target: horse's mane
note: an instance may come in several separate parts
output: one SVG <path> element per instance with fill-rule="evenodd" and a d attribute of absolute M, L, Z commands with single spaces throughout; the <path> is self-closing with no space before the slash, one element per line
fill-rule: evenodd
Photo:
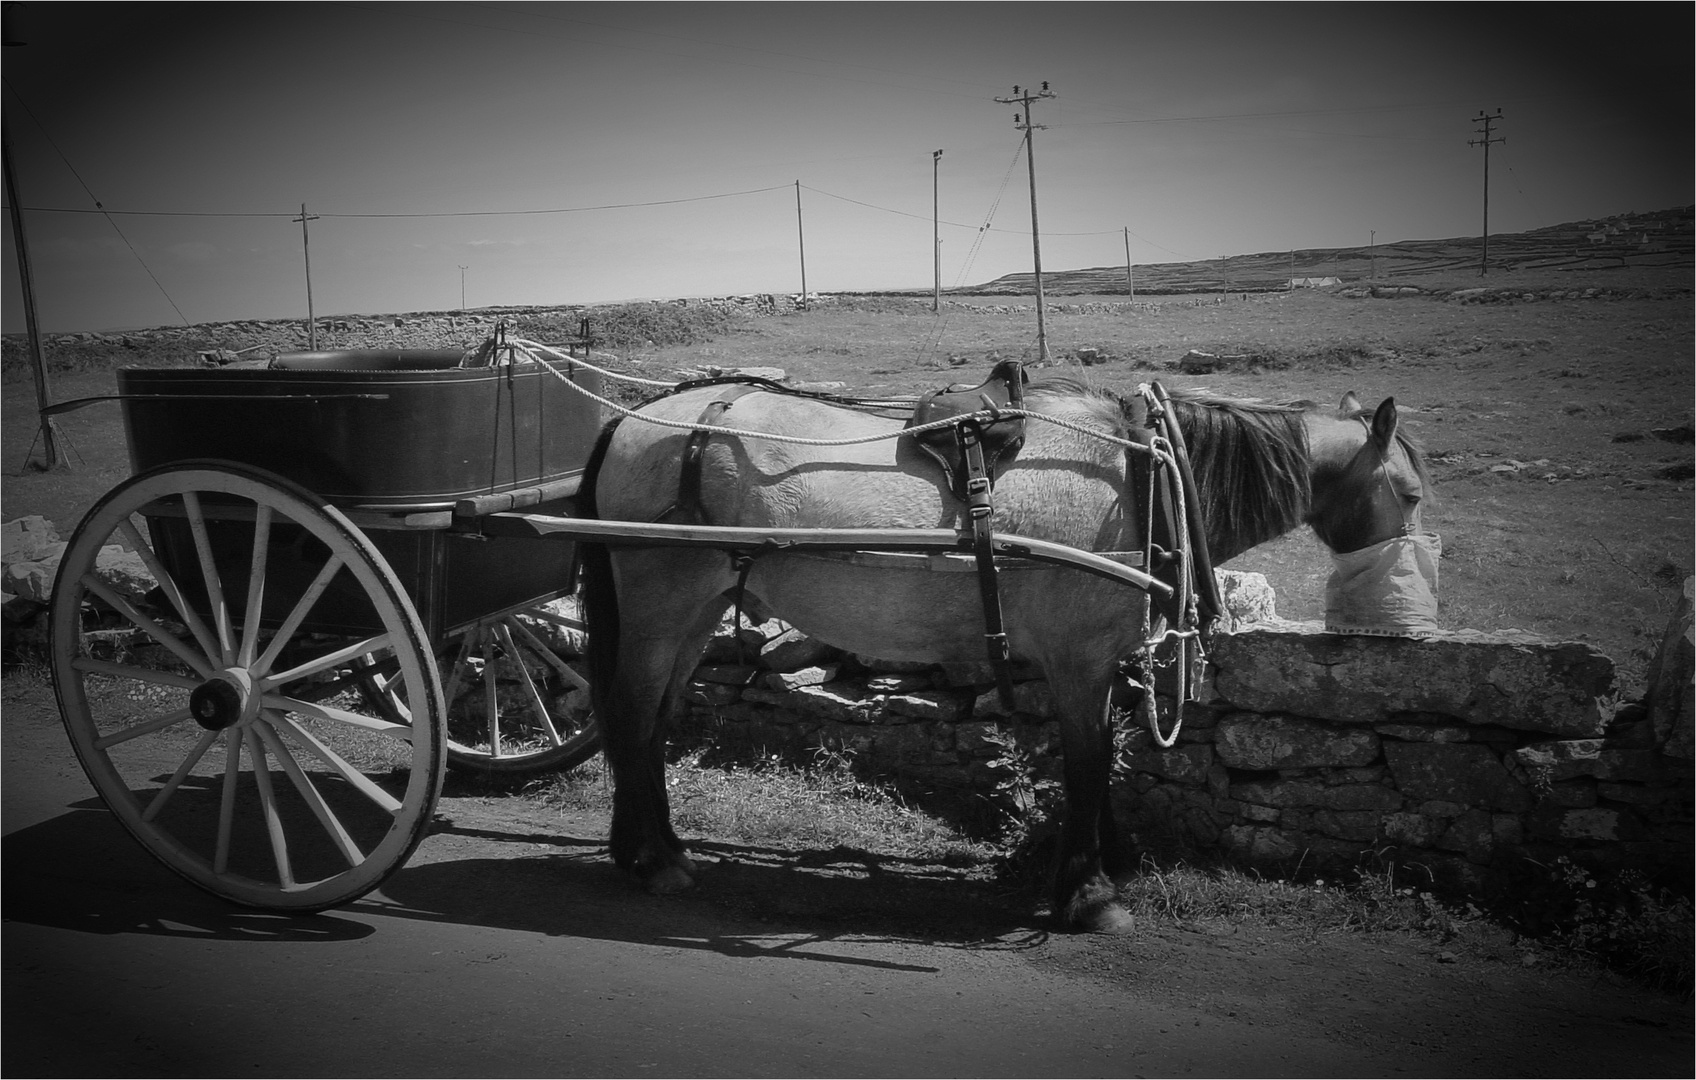
<path fill-rule="evenodd" d="M 1309 402 L 1274 403 L 1224 397 L 1200 390 L 1180 389 L 1168 392 L 1185 442 L 1208 526 L 1210 547 L 1215 551 L 1244 550 L 1294 529 L 1304 521 L 1310 504 L 1307 434 L 1303 415 L 1313 407 Z"/>
<path fill-rule="evenodd" d="M 1189 456 L 1209 534 L 1209 548 L 1215 552 L 1239 552 L 1296 528 L 1304 521 L 1310 502 L 1307 437 L 1303 414 L 1316 406 L 1309 402 L 1274 403 L 1224 397 L 1206 391 L 1180 388 L 1168 392 Z M 1138 403 L 1124 393 L 1067 376 L 1044 379 L 1030 387 L 1031 394 L 1080 394 L 1111 403 L 1125 424 Z"/>

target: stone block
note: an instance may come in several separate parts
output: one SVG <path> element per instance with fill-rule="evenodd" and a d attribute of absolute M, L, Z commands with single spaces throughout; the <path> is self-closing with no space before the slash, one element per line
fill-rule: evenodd
<path fill-rule="evenodd" d="M 1014 684 L 1014 698 L 1013 713 L 1043 718 L 1053 715 L 1052 700 L 1048 684 L 1042 679 Z M 1008 712 L 997 691 L 991 690 L 978 696 L 972 705 L 972 715 L 980 717 L 1009 716 Z"/>
<path fill-rule="evenodd" d="M 750 686 L 743 694 L 744 702 L 763 703 L 798 712 L 821 719 L 850 724 L 869 724 L 878 705 L 877 699 L 865 696 L 847 684 L 829 684 L 821 686 L 805 686 L 779 691 Z"/>
<path fill-rule="evenodd" d="M 1446 801 L 1483 809 L 1519 812 L 1529 809 L 1534 801 L 1530 790 L 1512 777 L 1488 747 L 1476 744 L 1430 744 L 1387 741 L 1383 747 L 1385 759 L 1399 791 L 1410 799 Z"/>
<path fill-rule="evenodd" d="M 1278 823 L 1282 812 L 1274 807 L 1258 805 L 1253 803 L 1241 803 L 1239 813 L 1243 820 L 1258 823 Z"/>
<path fill-rule="evenodd" d="M 688 703 L 710 706 L 724 706 L 740 700 L 742 692 L 738 686 L 696 680 L 687 685 L 683 698 Z"/>
<path fill-rule="evenodd" d="M 1150 749 L 1133 754 L 1130 767 L 1135 771 L 1150 773 L 1178 783 L 1201 785 L 1208 783 L 1208 773 L 1213 764 L 1214 749 L 1206 744 L 1188 744 L 1166 749 Z"/>
<path fill-rule="evenodd" d="M 1377 838 L 1382 815 L 1375 811 L 1357 810 L 1320 810 L 1315 813 L 1313 819 L 1315 828 L 1324 835 L 1339 839 L 1368 843 Z"/>
<path fill-rule="evenodd" d="M 1243 710 L 1292 713 L 1340 722 L 1391 722 L 1393 714 L 1411 712 L 1438 713 L 1469 724 L 1483 724 L 1576 737 L 1599 735 L 1605 723 L 1599 700 L 1615 691 L 1613 661 L 1587 644 L 1542 642 L 1522 635 L 1454 632 L 1417 640 L 1330 634 L 1310 625 L 1285 623 L 1276 628 L 1254 628 L 1216 636 L 1210 656 L 1216 672 L 1212 685 L 1217 696 Z"/>
<path fill-rule="evenodd" d="M 1372 764 L 1379 756 L 1379 737 L 1370 730 L 1337 727 L 1306 718 L 1275 714 L 1236 713 L 1222 718 L 1214 732 L 1214 744 L 1221 760 L 1229 767 L 1256 770 L 1359 766 Z"/>
<path fill-rule="evenodd" d="M 1402 795 L 1389 788 L 1374 784 L 1330 785 L 1308 781 L 1242 782 L 1231 786 L 1231 797 L 1245 801 L 1279 807 L 1311 807 L 1345 811 L 1391 811 L 1400 809 L 1403 803 Z"/>
<path fill-rule="evenodd" d="M 1444 827 L 1443 822 L 1417 813 L 1393 813 L 1382 816 L 1380 827 L 1385 838 L 1395 843 L 1419 847 L 1430 847 L 1441 833 Z"/>
<path fill-rule="evenodd" d="M 890 674 L 872 675 L 866 679 L 866 688 L 873 693 L 906 694 L 931 689 L 932 680 L 928 671 L 909 674 Z"/>
<path fill-rule="evenodd" d="M 1481 810 L 1468 810 L 1453 820 L 1436 844 L 1439 849 L 1461 852 L 1469 861 L 1476 863 L 1488 863 L 1494 850 L 1494 836 L 1493 815 Z"/>
<path fill-rule="evenodd" d="M 958 721 L 968 714 L 972 701 L 969 692 L 959 691 L 937 690 L 887 696 L 884 705 L 887 712 L 901 716 L 917 719 L 950 722 Z M 868 682 L 868 690 L 873 689 Z"/>
<path fill-rule="evenodd" d="M 794 629 L 788 629 L 765 642 L 759 652 L 760 664 L 769 670 L 777 672 L 792 672 L 811 667 L 822 666 L 838 656 L 839 651 L 824 643 L 809 637 Z"/>
<path fill-rule="evenodd" d="M 694 675 L 696 681 L 735 686 L 745 686 L 751 683 L 759 672 L 757 668 L 750 665 L 730 664 L 703 664 L 696 668 Z"/>
<path fill-rule="evenodd" d="M 789 671 L 769 671 L 758 677 L 758 685 L 767 690 L 788 690 L 806 686 L 817 686 L 834 681 L 838 673 L 838 665 L 831 665 L 807 667 Z"/>

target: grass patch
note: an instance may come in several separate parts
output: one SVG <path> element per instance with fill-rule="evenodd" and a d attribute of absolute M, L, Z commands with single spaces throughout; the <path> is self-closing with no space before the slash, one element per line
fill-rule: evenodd
<path fill-rule="evenodd" d="M 717 767 L 704 763 L 707 750 L 694 748 L 668 766 L 667 785 L 674 825 L 680 830 L 733 840 L 781 846 L 860 849 L 922 862 L 959 867 L 982 866 L 1000 855 L 997 847 L 969 838 L 933 817 L 913 808 L 889 787 L 855 776 L 845 755 L 821 749 L 811 764 L 799 767 L 773 757 L 753 764 L 732 763 Z M 599 756 L 576 770 L 537 781 L 525 794 L 560 809 L 611 813 L 611 778 Z"/>

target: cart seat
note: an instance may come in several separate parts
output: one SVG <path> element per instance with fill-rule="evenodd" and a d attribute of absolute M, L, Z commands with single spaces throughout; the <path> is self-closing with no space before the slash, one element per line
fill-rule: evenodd
<path fill-rule="evenodd" d="M 466 354 L 464 350 L 454 349 L 397 348 L 393 349 L 355 349 L 328 351 L 304 351 L 279 354 L 270 365 L 273 369 L 294 370 L 406 371 L 415 370 L 439 370 L 459 367 Z"/>

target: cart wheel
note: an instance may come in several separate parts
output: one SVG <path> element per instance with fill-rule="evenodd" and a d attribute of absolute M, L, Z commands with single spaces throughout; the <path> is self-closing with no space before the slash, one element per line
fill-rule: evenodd
<path fill-rule="evenodd" d="M 561 658 L 580 655 L 585 630 L 574 596 L 481 620 L 437 651 L 448 708 L 447 762 L 449 767 L 469 772 L 515 776 L 574 768 L 600 750 L 600 734 L 591 712 L 589 688 L 578 661 Z M 375 703 L 399 721 L 409 717 L 406 695 L 394 678 L 376 675 L 365 684 Z"/>
<path fill-rule="evenodd" d="M 375 888 L 407 859 L 428 829 L 442 780 L 444 707 L 427 639 L 411 602 L 381 555 L 343 515 L 292 482 L 259 470 L 221 462 L 184 462 L 142 473 L 109 492 L 84 519 L 65 550 L 51 608 L 52 670 L 61 713 L 82 766 L 112 812 L 152 855 L 206 891 L 248 906 L 300 912 L 343 905 Z M 359 658 L 382 651 L 410 701 L 427 703 L 399 723 L 370 707 L 359 690 Z"/>

